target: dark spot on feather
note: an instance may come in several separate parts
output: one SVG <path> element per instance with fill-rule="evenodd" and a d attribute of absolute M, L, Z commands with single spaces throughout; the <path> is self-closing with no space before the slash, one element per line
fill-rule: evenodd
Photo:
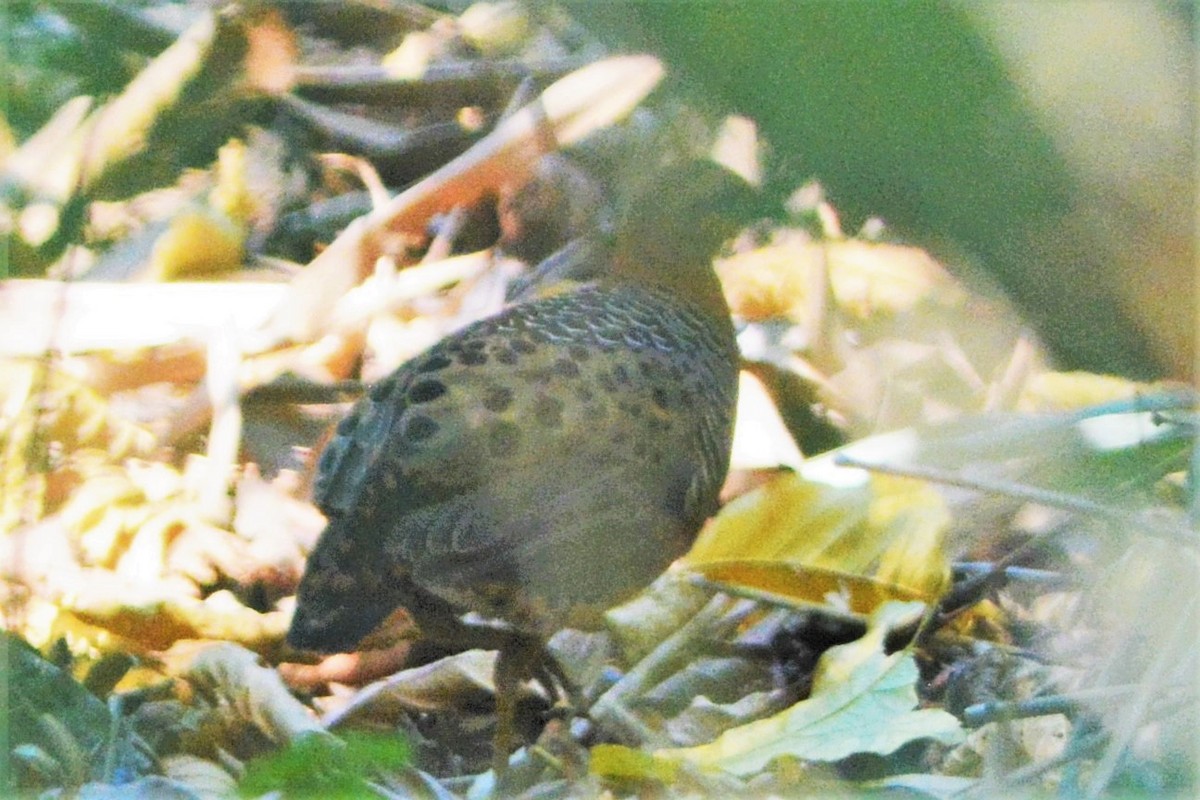
<path fill-rule="evenodd" d="M 513 349 L 517 352 L 523 354 L 531 354 L 537 350 L 537 345 L 528 339 L 518 338 L 513 340 L 511 344 Z"/>
<path fill-rule="evenodd" d="M 581 362 L 587 361 L 591 355 L 590 350 L 582 345 L 575 344 L 577 345 L 571 345 L 568 349 L 568 353 L 571 358 L 576 361 Z"/>
<path fill-rule="evenodd" d="M 512 390 L 506 387 L 494 386 L 488 388 L 485 392 L 483 398 L 483 405 L 488 410 L 497 413 L 502 413 L 510 407 L 514 399 Z"/>
<path fill-rule="evenodd" d="M 628 385 L 630 382 L 630 376 L 627 368 L 623 365 L 618 365 L 613 369 L 613 374 L 617 382 L 622 385 Z"/>
<path fill-rule="evenodd" d="M 660 409 L 667 410 L 670 408 L 669 398 L 667 392 L 661 387 L 655 387 L 652 391 L 652 397 L 653 401 Z"/>
<path fill-rule="evenodd" d="M 486 364 L 488 360 L 488 355 L 481 350 L 475 349 L 463 350 L 458 356 L 458 359 L 461 364 L 469 366 L 476 366 Z"/>
<path fill-rule="evenodd" d="M 408 418 L 404 426 L 404 437 L 411 442 L 418 442 L 423 441 L 433 436 L 438 431 L 438 424 L 428 416 L 417 414 Z"/>
<path fill-rule="evenodd" d="M 448 357 L 443 354 L 439 353 L 427 357 L 417 365 L 417 371 L 422 373 L 438 371 L 447 368 L 453 363 Z"/>
<path fill-rule="evenodd" d="M 437 380 L 428 379 L 418 382 L 409 389 L 408 394 L 410 400 L 415 403 L 424 403 L 433 401 L 445 394 L 446 390 L 446 386 L 442 382 Z"/>
<path fill-rule="evenodd" d="M 575 362 L 564 358 L 554 361 L 553 370 L 556 375 L 565 378 L 574 378 L 580 376 L 580 368 Z"/>
<path fill-rule="evenodd" d="M 494 357 L 500 364 L 511 365 L 517 363 L 519 356 L 512 348 L 506 347 L 497 347 L 493 352 Z"/>

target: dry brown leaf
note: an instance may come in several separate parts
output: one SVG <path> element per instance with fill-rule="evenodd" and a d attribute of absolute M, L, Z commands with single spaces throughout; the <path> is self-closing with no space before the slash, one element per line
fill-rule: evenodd
<path fill-rule="evenodd" d="M 824 405 L 847 422 L 850 437 L 950 419 L 1010 400 L 1020 391 L 1019 381 L 1040 368 L 1042 357 L 1015 314 L 1001 298 L 971 295 L 922 249 L 886 243 L 840 238 L 817 240 L 797 229 L 778 234 L 775 243 L 719 262 L 720 275 L 734 313 L 747 321 L 764 323 L 767 340 L 763 354 L 814 381 Z M 780 322 L 791 323 L 786 332 L 778 332 Z"/>
<path fill-rule="evenodd" d="M 300 500 L 293 496 L 293 490 L 285 488 L 283 480 L 264 481 L 254 469 L 247 469 L 237 483 L 233 529 L 247 543 L 246 554 L 257 571 L 274 570 L 297 578 L 303 565 L 304 554 L 310 551 L 325 524 L 325 518 L 312 503 Z"/>
<path fill-rule="evenodd" d="M 229 771 L 214 761 L 187 754 L 176 754 L 163 757 L 159 761 L 164 776 L 180 783 L 202 800 L 217 800 L 233 796 L 236 792 L 236 781 Z"/>
<path fill-rule="evenodd" d="M 309 342 L 326 332 L 333 303 L 371 273 L 388 240 L 399 234 L 420 235 L 434 214 L 469 205 L 505 184 L 522 184 L 531 175 L 539 158 L 554 148 L 566 145 L 627 115 L 662 78 L 663 66 L 651 56 L 622 56 L 595 62 L 549 85 L 538 100 L 508 118 L 466 152 L 392 199 L 389 204 L 355 221 L 292 281 L 286 301 L 273 315 L 253 350 L 265 350 L 282 341 Z"/>
<path fill-rule="evenodd" d="M 494 693 L 493 676 L 495 664 L 495 652 L 471 649 L 419 667 L 407 669 L 365 686 L 343 702 L 326 710 L 324 723 L 331 728 L 368 719 L 376 723 L 394 721 L 406 713 L 427 713 L 451 708 L 478 707 L 489 703 Z"/>

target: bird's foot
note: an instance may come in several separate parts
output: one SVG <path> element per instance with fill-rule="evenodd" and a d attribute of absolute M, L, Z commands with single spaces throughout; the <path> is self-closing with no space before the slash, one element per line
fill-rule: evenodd
<path fill-rule="evenodd" d="M 564 671 L 556 658 L 549 652 L 542 638 L 516 631 L 510 631 L 509 640 L 500 646 L 495 672 L 497 722 L 493 763 L 499 776 L 507 766 L 509 756 L 521 745 L 517 733 L 517 698 L 522 681 L 533 680 L 542 687 L 556 710 L 556 716 L 570 717 L 583 708 L 581 693 Z"/>

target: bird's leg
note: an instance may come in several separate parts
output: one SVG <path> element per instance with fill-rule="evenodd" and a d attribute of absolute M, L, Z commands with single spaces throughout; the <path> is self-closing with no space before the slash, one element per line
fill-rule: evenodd
<path fill-rule="evenodd" d="M 555 703 L 564 696 L 575 714 L 583 708 L 581 696 L 558 662 L 548 650 L 542 637 L 504 625 L 497 625 L 462 619 L 448 603 L 426 592 L 410 589 L 413 593 L 405 607 L 419 610 L 418 621 L 422 634 L 432 640 L 457 649 L 477 648 L 498 651 L 498 656 L 494 672 L 494 681 L 497 715 L 493 763 L 499 776 L 506 766 L 508 758 L 519 744 L 516 725 L 519 690 L 523 680 L 534 680 L 544 688 L 551 702 Z"/>
<path fill-rule="evenodd" d="M 585 709 L 584 699 L 579 689 L 563 670 L 561 664 L 542 643 L 539 658 L 533 663 L 530 677 L 542 686 L 553 704 L 565 699 L 573 714 L 583 713 Z"/>
<path fill-rule="evenodd" d="M 514 635 L 509 641 L 500 647 L 496 664 L 494 676 L 497 717 L 494 745 L 493 766 L 498 777 L 503 774 L 507 766 L 509 756 L 517 747 L 516 717 L 518 690 L 522 681 L 540 671 L 539 662 L 543 660 L 544 647 L 540 641 Z"/>

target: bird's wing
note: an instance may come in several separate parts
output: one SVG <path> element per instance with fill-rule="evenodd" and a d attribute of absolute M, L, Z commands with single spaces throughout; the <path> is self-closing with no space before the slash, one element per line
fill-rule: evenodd
<path fill-rule="evenodd" d="M 348 416 L 338 424 L 336 432 L 322 453 L 314 486 L 314 501 L 328 517 L 347 514 L 367 503 L 378 503 L 399 491 L 408 503 L 436 502 L 441 493 L 435 491 L 429 476 L 442 474 L 449 489 L 469 489 L 472 471 L 457 463 L 475 443 L 468 434 L 471 421 L 464 413 L 471 400 L 459 385 L 471 372 L 472 350 L 464 356 L 460 347 L 482 323 L 474 324 L 397 369 L 385 379 L 373 385 Z M 426 486 L 412 486 L 414 475 L 426 476 Z"/>
<path fill-rule="evenodd" d="M 323 457 L 317 485 L 318 502 L 332 520 L 318 549 L 352 551 L 368 573 L 387 573 L 389 581 L 408 580 L 465 608 L 487 610 L 487 591 L 497 590 L 496 614 L 511 619 L 505 587 L 519 586 L 528 597 L 607 599 L 613 587 L 642 585 L 683 550 L 715 497 L 728 447 L 730 397 L 712 398 L 713 387 L 734 382 L 715 378 L 706 358 L 679 357 L 687 329 L 666 319 L 666 306 L 644 299 L 640 310 L 625 297 L 618 303 L 575 293 L 522 304 L 451 336 L 377 386 L 344 423 Z M 597 569 L 628 573 L 618 579 Z M 570 586 L 571 580 L 589 582 L 589 587 Z"/>
<path fill-rule="evenodd" d="M 723 475 L 711 475 L 691 381 L 703 381 L 701 375 L 680 379 L 665 372 L 667 360 L 648 351 L 639 354 L 624 350 L 591 353 L 586 359 L 570 361 L 570 345 L 545 344 L 542 364 L 523 373 L 519 364 L 499 387 L 494 376 L 463 375 L 450 390 L 477 399 L 491 392 L 512 390 L 511 402 L 495 412 L 469 401 L 448 416 L 473 420 L 473 427 L 448 431 L 443 449 L 405 463 L 405 501 L 385 522 L 387 560 L 409 565 L 414 579 L 425 589 L 462 606 L 511 620 L 542 614 L 513 608 L 512 603 L 538 603 L 550 607 L 573 600 L 605 607 L 628 589 L 644 585 L 684 550 L 709 509 L 699 499 L 713 494 Z M 542 380 L 536 373 L 547 363 L 561 365 L 553 380 Z M 575 364 L 577 371 L 561 368 L 564 363 Z"/>
<path fill-rule="evenodd" d="M 681 504 L 691 482 L 684 474 L 647 474 L 623 460 L 595 461 L 587 471 L 550 463 L 551 473 L 514 471 L 507 486 L 485 486 L 468 496 L 457 498 L 398 521 L 392 535 L 414 565 L 412 575 L 418 585 L 460 607 L 534 629 L 584 623 L 586 615 L 603 611 L 635 589 L 645 586 L 687 547 L 699 524 L 684 517 Z"/>

